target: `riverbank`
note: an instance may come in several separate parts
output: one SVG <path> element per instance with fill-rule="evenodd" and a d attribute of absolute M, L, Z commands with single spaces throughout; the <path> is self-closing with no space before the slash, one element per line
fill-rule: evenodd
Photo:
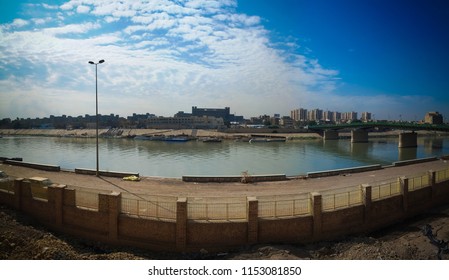
<path fill-rule="evenodd" d="M 256 129 L 250 130 L 246 133 L 242 132 L 237 133 L 229 132 L 223 132 L 215 130 L 195 129 L 99 129 L 99 136 L 106 138 L 131 138 L 138 136 L 165 135 L 163 136 L 183 135 L 198 138 L 212 137 L 224 139 L 237 139 L 251 136 L 253 134 L 259 134 Z M 38 136 L 61 137 L 90 138 L 96 137 L 96 129 L 75 129 L 71 130 L 59 129 L 0 129 L 0 135 L 5 136 Z M 322 137 L 319 134 L 314 132 L 302 132 L 300 133 L 263 133 L 263 135 L 273 135 L 282 137 L 286 137 L 289 139 L 318 139 Z"/>
<path fill-rule="evenodd" d="M 209 137 L 224 139 L 235 139 L 248 138 L 252 135 L 271 136 L 284 137 L 288 140 L 322 139 L 321 135 L 315 132 L 293 132 L 289 133 L 275 132 L 267 132 L 261 133 L 256 129 L 248 129 L 247 132 L 229 132 L 213 130 L 197 129 L 122 129 L 116 128 L 114 129 L 99 129 L 99 136 L 106 138 L 132 138 L 136 136 L 166 135 L 164 136 L 184 135 L 196 138 Z M 0 129 L 0 136 L 38 136 L 59 137 L 92 138 L 96 137 L 96 129 L 74 129 L 70 130 L 62 129 Z M 375 132 L 369 132 L 369 137 L 397 137 L 400 131 Z M 430 131 L 417 131 L 418 136 L 439 135 L 449 135 L 449 133 L 436 132 Z M 340 138 L 347 138 L 351 136 L 350 132 L 339 132 Z"/>

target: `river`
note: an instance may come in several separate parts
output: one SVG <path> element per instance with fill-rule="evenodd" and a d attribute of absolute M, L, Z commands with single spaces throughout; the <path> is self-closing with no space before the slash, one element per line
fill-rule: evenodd
<path fill-rule="evenodd" d="M 126 139 L 99 139 L 100 161 L 100 169 L 110 171 L 137 172 L 144 176 L 170 177 L 179 178 L 183 175 L 239 175 L 246 170 L 250 175 L 267 174 L 285 174 L 289 176 L 302 175 L 308 172 L 352 167 L 375 164 L 388 165 L 396 161 L 434 156 L 449 155 L 449 137 L 428 136 L 418 138 L 418 148 L 408 148 L 398 149 L 398 138 L 371 138 L 368 143 L 350 143 L 350 139 L 345 139 L 326 141 L 320 140 L 305 140 L 269 143 L 259 143 L 237 142 L 228 140 L 218 143 L 204 143 L 200 141 L 192 141 L 181 143 L 175 143 Z M 96 169 L 96 142 L 94 138 L 41 137 L 23 136 L 4 136 L 0 141 L 0 157 L 22 157 L 24 161 L 38 163 L 58 165 L 64 169 L 87 168 Z"/>

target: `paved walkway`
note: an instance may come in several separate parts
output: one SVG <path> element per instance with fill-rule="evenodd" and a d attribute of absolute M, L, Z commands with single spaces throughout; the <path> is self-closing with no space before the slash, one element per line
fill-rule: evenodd
<path fill-rule="evenodd" d="M 161 196 L 190 197 L 230 197 L 263 196 L 297 194 L 307 193 L 317 191 L 355 186 L 362 184 L 375 184 L 388 181 L 402 176 L 415 177 L 425 173 L 429 170 L 440 170 L 449 168 L 449 160 L 438 160 L 430 162 L 422 163 L 399 167 L 390 167 L 379 170 L 360 173 L 318 178 L 300 179 L 272 182 L 261 182 L 252 184 L 234 183 L 190 183 L 184 182 L 180 179 L 172 179 L 152 177 L 142 177 L 140 182 L 133 182 L 125 181 L 119 178 L 103 177 L 98 178 L 90 175 L 82 175 L 67 171 L 51 172 L 4 164 L 0 164 L 0 170 L 11 176 L 16 177 L 28 178 L 36 176 L 48 178 L 54 183 L 64 184 L 76 188 L 89 188 L 101 191 L 117 191 L 130 196 L 154 195 Z"/>

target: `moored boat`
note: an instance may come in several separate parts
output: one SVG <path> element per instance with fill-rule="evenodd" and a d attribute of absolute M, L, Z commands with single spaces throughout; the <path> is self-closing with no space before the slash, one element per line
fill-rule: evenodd
<path fill-rule="evenodd" d="M 221 142 L 223 141 L 219 138 L 215 137 L 208 137 L 201 139 L 202 142 L 207 143 Z"/>
<path fill-rule="evenodd" d="M 188 137 L 182 136 L 168 136 L 170 137 L 166 137 L 163 141 L 172 142 L 186 142 L 190 140 Z"/>
<path fill-rule="evenodd" d="M 252 138 L 248 141 L 251 143 L 260 142 L 286 142 L 286 139 L 284 138 Z"/>

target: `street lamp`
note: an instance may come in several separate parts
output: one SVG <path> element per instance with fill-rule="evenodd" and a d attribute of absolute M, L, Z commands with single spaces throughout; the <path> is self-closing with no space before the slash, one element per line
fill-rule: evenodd
<path fill-rule="evenodd" d="M 87 63 L 95 65 L 95 73 L 96 93 L 96 176 L 99 177 L 99 137 L 98 132 L 99 126 L 98 107 L 98 92 L 97 73 L 97 65 L 105 62 L 106 61 L 102 59 L 97 63 L 90 61 Z"/>

